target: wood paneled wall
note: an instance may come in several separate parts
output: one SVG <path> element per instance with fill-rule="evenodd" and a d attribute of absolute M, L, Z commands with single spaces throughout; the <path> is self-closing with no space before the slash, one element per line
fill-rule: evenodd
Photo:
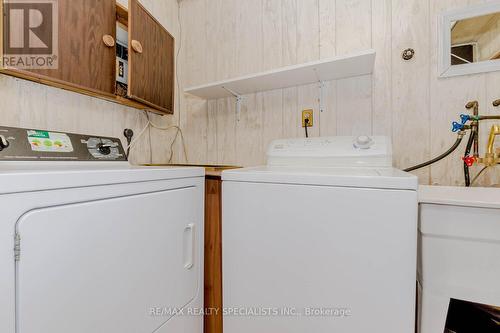
<path fill-rule="evenodd" d="M 0 74 L 0 125 L 7 126 L 37 128 L 118 137 L 123 140 L 123 128 L 132 128 L 137 135 L 147 122 L 144 112 L 98 99 L 46 86 Z M 130 155 L 133 163 L 167 163 L 170 153 L 170 143 L 176 131 L 164 132 L 152 129 L 151 135 L 147 132 Z M 169 31 L 178 36 L 179 27 L 177 17 L 177 0 L 140 0 Z M 179 119 L 178 114 L 173 117 L 151 115 L 152 120 L 159 125 L 164 126 L 178 123 Z M 127 5 L 128 0 L 119 0 L 121 4 Z"/>
<path fill-rule="evenodd" d="M 183 0 L 181 4 L 182 40 L 180 79 L 182 88 L 269 69 L 347 53 L 372 47 L 378 52 L 373 75 L 327 82 L 324 97 L 325 112 L 319 113 L 319 89 L 317 84 L 246 95 L 240 121 L 236 120 L 233 98 L 207 101 L 183 95 L 180 121 L 185 132 L 191 162 L 227 164 L 250 166 L 264 163 L 266 147 L 275 138 L 304 136 L 300 125 L 301 109 L 311 108 L 315 110 L 315 127 L 310 130 L 313 136 L 374 134 L 391 136 L 394 143 L 394 161 L 396 166 L 403 168 L 425 160 L 446 150 L 455 141 L 455 134 L 450 133 L 450 122 L 458 118 L 468 100 L 479 100 L 482 113 L 500 113 L 491 106 L 491 101 L 500 97 L 500 72 L 445 79 L 439 79 L 437 70 L 438 44 L 437 14 L 445 10 L 487 1 L 475 0 Z M 452 185 L 463 185 L 461 151 L 445 161 L 418 172 L 421 183 Z M 492 169 L 485 176 L 482 183 L 500 183 L 500 171 Z M 416 50 L 416 57 L 410 61 L 401 60 L 402 50 L 412 47 Z M 482 129 L 484 139 L 488 131 L 486 123 Z"/>

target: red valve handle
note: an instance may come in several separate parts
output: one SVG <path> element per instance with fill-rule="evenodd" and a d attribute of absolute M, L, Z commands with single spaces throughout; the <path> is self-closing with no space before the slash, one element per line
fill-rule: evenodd
<path fill-rule="evenodd" d="M 472 156 L 466 156 L 462 158 L 462 159 L 468 167 L 469 167 L 473 166 L 476 161 L 476 157 Z"/>

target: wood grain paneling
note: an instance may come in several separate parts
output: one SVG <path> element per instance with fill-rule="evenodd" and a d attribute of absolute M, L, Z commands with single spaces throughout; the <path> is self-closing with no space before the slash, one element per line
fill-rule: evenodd
<path fill-rule="evenodd" d="M 264 92 L 262 102 L 257 103 L 254 95 L 247 96 L 240 121 L 234 119 L 234 98 L 209 102 L 206 111 L 208 121 L 207 132 L 210 161 L 218 163 L 229 162 L 251 166 L 262 163 L 265 159 L 266 143 L 281 133 L 283 137 L 304 137 L 304 131 L 300 124 L 301 108 L 314 108 L 317 118 L 311 133 L 315 135 L 368 134 L 390 136 L 393 140 L 394 164 L 402 169 L 441 153 L 456 138 L 449 130 L 449 124 L 463 112 L 463 103 L 470 99 L 479 99 L 484 112 L 500 112 L 489 107 L 500 73 L 472 75 L 459 78 L 437 79 L 437 16 L 443 11 L 481 2 L 485 0 L 408 0 L 257 0 L 250 4 L 245 0 L 191 0 L 190 2 L 204 1 L 207 5 L 205 10 L 194 9 L 189 15 L 203 21 L 206 28 L 205 39 L 189 35 L 191 52 L 202 52 L 206 60 L 206 67 L 184 68 L 193 85 L 216 81 L 244 74 L 251 70 L 260 71 L 351 52 L 372 47 L 378 52 L 373 75 L 326 82 L 323 97 L 324 113 L 319 113 L 319 88 L 311 86 L 287 88 L 276 92 Z M 462 167 L 458 152 L 447 160 L 418 172 L 420 182 L 447 185 L 463 185 Z M 500 182 L 500 172 L 489 171 L 481 181 L 496 183 Z M 416 49 L 416 56 L 410 61 L 401 60 L 401 52 L 408 47 Z M 186 113 L 186 127 L 190 117 L 196 117 L 194 110 L 192 115 Z M 277 111 L 270 120 L 272 110 Z M 187 101 L 194 97 L 184 96 Z"/>
<path fill-rule="evenodd" d="M 379 1 L 372 1 L 372 48 L 376 50 L 377 55 L 375 61 L 374 73 L 372 77 L 372 120 L 373 126 L 372 130 L 374 135 L 385 135 L 392 137 L 393 132 L 392 129 L 392 53 L 392 0 L 381 0 Z"/>
<path fill-rule="evenodd" d="M 371 76 L 361 76 L 363 77 L 348 78 L 336 81 L 337 135 L 372 135 L 372 103 L 371 99 L 372 87 Z M 371 6 L 372 1 L 368 0 L 336 0 L 336 51 L 337 55 L 359 50 L 368 49 L 372 47 Z"/>
<path fill-rule="evenodd" d="M 129 45 L 133 45 L 133 41 L 138 41 L 142 46 L 143 52 L 134 51 L 130 46 L 129 59 L 129 74 L 128 97 L 150 106 L 161 110 L 168 113 L 173 113 L 174 99 L 174 54 L 175 50 L 174 39 L 170 33 L 136 0 L 129 0 Z"/>
<path fill-rule="evenodd" d="M 392 89 L 393 119 L 394 129 L 393 134 L 395 162 L 398 167 L 406 167 L 430 159 L 430 91 L 429 87 L 430 73 L 430 44 L 429 40 L 430 28 L 430 22 L 429 1 L 413 0 L 403 2 L 396 0 L 392 0 L 392 42 L 393 46 L 392 61 Z M 410 47 L 419 51 L 412 61 L 404 61 L 401 56 L 402 50 Z M 428 183 L 430 179 L 429 169 L 416 171 L 422 183 Z"/>
<path fill-rule="evenodd" d="M 262 132 L 264 128 L 263 123 L 263 93 L 258 93 L 246 96 L 244 104 L 241 111 L 240 120 L 236 122 L 236 160 L 245 165 L 252 165 L 256 163 L 256 155 L 261 154 L 262 140 Z"/>

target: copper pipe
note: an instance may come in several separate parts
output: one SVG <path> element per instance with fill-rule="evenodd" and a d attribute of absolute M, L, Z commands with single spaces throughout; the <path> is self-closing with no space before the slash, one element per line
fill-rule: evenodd
<path fill-rule="evenodd" d="M 479 115 L 478 120 L 500 120 L 500 115 L 491 115 L 487 116 L 480 116 Z"/>

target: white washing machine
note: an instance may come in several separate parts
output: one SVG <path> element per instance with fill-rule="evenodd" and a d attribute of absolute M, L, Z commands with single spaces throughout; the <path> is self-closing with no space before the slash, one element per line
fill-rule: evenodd
<path fill-rule="evenodd" d="M 202 317 L 195 312 L 203 307 L 203 224 L 204 170 L 197 168 L 143 168 L 129 166 L 119 139 L 94 137 L 63 133 L 0 127 L 0 333 L 78 333 L 101 332 L 119 333 L 156 332 L 202 333 Z"/>
<path fill-rule="evenodd" d="M 329 138 L 282 140 L 274 141 L 268 151 L 268 166 L 227 171 L 223 172 L 223 279 L 224 333 L 303 333 L 307 332 L 324 333 L 338 332 L 347 333 L 373 332 L 396 333 L 414 333 L 415 323 L 416 266 L 417 246 L 417 178 L 391 167 L 391 141 L 384 137 L 333 137 Z"/>

